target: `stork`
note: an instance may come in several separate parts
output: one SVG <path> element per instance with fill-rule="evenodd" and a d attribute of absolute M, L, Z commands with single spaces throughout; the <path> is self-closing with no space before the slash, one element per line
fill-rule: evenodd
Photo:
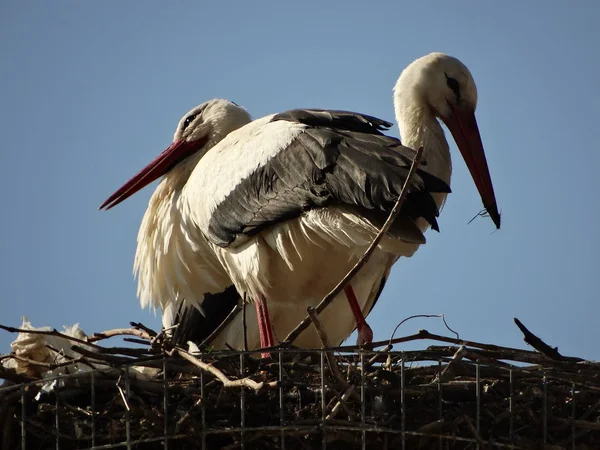
<path fill-rule="evenodd" d="M 159 220 L 150 220 L 143 238 L 153 244 L 150 254 L 170 249 L 171 256 L 145 266 L 167 289 L 155 285 L 148 277 L 146 298 L 161 304 L 176 299 L 198 298 L 200 290 L 194 288 L 193 275 L 199 254 L 207 255 L 213 275 L 200 277 L 219 292 L 232 283 L 255 301 L 261 347 L 274 344 L 270 322 L 278 338 L 287 334 L 305 314 L 306 306 L 314 306 L 361 256 L 396 199 L 414 152 L 381 132 L 392 124 L 365 115 L 339 111 L 295 110 L 280 114 L 271 115 L 242 126 L 231 126 L 226 114 L 217 114 L 219 122 L 208 116 L 181 119 L 184 126 L 178 139 L 164 153 L 108 199 L 101 207 L 112 207 L 166 172 L 164 193 L 153 209 Z M 501 221 L 474 113 L 478 94 L 471 73 L 459 60 L 436 52 L 414 62 L 402 72 L 394 90 L 395 109 L 403 141 L 411 147 L 425 146 L 424 159 L 400 216 L 368 262 L 338 297 L 347 297 L 351 309 L 339 298 L 321 315 L 332 343 L 340 343 L 358 326 L 360 342 L 367 342 L 372 334 L 363 317 L 372 309 L 393 263 L 401 256 L 411 256 L 425 241 L 423 233 L 429 226 L 437 229 L 436 217 L 449 191 L 451 168 L 449 148 L 438 118 L 447 124 L 465 159 L 486 208 L 498 228 Z M 295 343 L 303 347 L 321 346 L 314 331 L 307 329 Z M 242 333 L 238 320 L 223 331 L 222 339 L 235 340 Z"/>
<path fill-rule="evenodd" d="M 275 332 L 292 329 L 304 315 L 307 306 L 315 306 L 363 254 L 398 195 L 414 152 L 394 139 L 380 134 L 390 124 L 366 115 L 334 111 L 297 110 L 261 118 L 231 133 L 204 155 L 183 187 L 182 198 L 192 223 L 202 230 L 239 291 L 248 293 L 256 301 L 262 347 L 273 344 L 270 322 L 275 323 Z M 404 143 L 413 148 L 424 146 L 424 159 L 401 215 L 369 261 L 338 297 L 346 296 L 352 308 L 344 307 L 343 300 L 337 299 L 322 315 L 332 342 L 340 342 L 357 326 L 360 343 L 369 341 L 372 336 L 363 316 L 370 311 L 394 262 L 401 256 L 410 257 L 426 241 L 423 232 L 430 226 L 437 229 L 436 217 L 448 194 L 452 168 L 449 148 L 439 118 L 449 128 L 464 158 L 487 211 L 496 226 L 500 228 L 500 216 L 482 142 L 475 117 L 477 90 L 471 73 L 458 59 L 439 53 L 433 53 L 415 61 L 402 72 L 394 89 L 395 110 Z M 301 346 L 315 346 L 316 336 L 312 329 L 295 342 Z M 270 318 L 266 305 L 279 309 Z"/>
<path fill-rule="evenodd" d="M 168 327 L 182 316 L 178 303 L 185 301 L 183 308 L 194 306 L 206 313 L 204 317 L 196 316 L 202 325 L 195 335 L 204 337 L 231 308 L 237 296 L 231 296 L 231 277 L 226 266 L 215 261 L 215 253 L 211 252 L 203 232 L 190 221 L 191 217 L 183 196 L 186 177 L 210 148 L 242 121 L 236 111 L 240 107 L 222 100 L 215 100 L 201 105 L 190 112 L 180 121 L 172 144 L 158 157 L 106 200 L 100 207 L 109 209 L 132 195 L 144 186 L 164 174 L 164 178 L 151 198 L 139 231 L 135 267 L 138 277 L 138 294 L 143 307 L 149 304 L 163 308 L 163 324 Z M 406 164 L 406 157 L 389 151 L 386 147 L 401 147 L 396 139 L 383 136 L 379 130 L 392 125 L 378 119 L 353 113 L 295 110 L 275 118 L 289 125 L 299 125 L 296 119 L 314 121 L 317 132 L 325 126 L 337 126 L 341 132 L 353 133 L 354 138 L 365 137 L 372 147 L 371 153 L 379 146 L 392 160 L 392 165 L 379 162 L 382 170 L 400 169 L 398 176 L 391 176 L 398 184 L 406 173 L 406 167 L 394 167 Z M 251 347 L 274 345 L 273 339 L 267 340 L 271 326 L 260 321 L 269 320 L 264 303 L 259 301 L 256 316 L 259 323 L 259 335 L 253 333 L 257 328 L 250 327 L 247 341 Z M 275 325 L 280 334 L 288 331 L 303 314 L 305 307 L 301 307 L 292 315 L 281 313 Z M 348 290 L 350 304 L 358 326 L 368 332 L 366 340 L 372 337 L 352 290 Z M 222 348 L 227 344 L 239 347 L 244 338 L 239 327 L 233 336 L 231 332 L 224 333 L 217 340 L 216 346 Z M 371 269 L 365 271 L 373 288 L 380 292 L 383 282 L 382 276 L 372 280 Z M 425 202 L 426 216 L 435 224 L 435 204 Z M 333 338 L 340 342 L 352 331 L 351 327 L 341 334 L 337 333 Z M 186 320 L 182 327 L 184 336 L 192 336 Z M 314 339 L 303 342 L 307 346 L 318 346 L 319 342 Z M 351 156 L 356 164 L 369 154 Z M 210 295 L 230 291 L 224 302 L 224 295 Z M 214 307 L 206 309 L 209 296 Z M 274 299 L 275 311 L 280 311 L 279 303 Z M 183 161 L 179 167 L 171 158 Z M 415 213 L 423 215 L 417 203 Z M 448 190 L 447 186 L 440 182 L 441 190 Z M 430 177 L 432 186 L 436 186 L 436 180 Z M 220 134 L 210 135 L 214 128 Z M 353 323 L 351 317 L 343 322 Z M 234 120 L 229 124 L 231 114 Z M 427 186 L 416 186 L 420 189 Z M 194 316 L 192 311 L 188 317 Z"/>
<path fill-rule="evenodd" d="M 177 125 L 172 144 L 168 148 L 106 200 L 99 208 L 110 209 L 161 176 L 165 175 L 151 197 L 139 230 L 134 265 L 134 273 L 138 279 L 137 293 L 142 307 L 161 308 L 163 328 L 168 329 L 177 324 L 172 336 L 175 343 L 184 344 L 189 340 L 200 341 L 219 325 L 239 300 L 235 288 L 202 234 L 194 227 L 189 227 L 181 210 L 181 190 L 191 172 L 205 151 L 217 143 L 228 133 L 250 122 L 251 118 L 248 112 L 234 103 L 224 99 L 214 99 L 199 105 L 184 115 Z M 177 160 L 179 164 L 172 164 L 172 157 Z"/>

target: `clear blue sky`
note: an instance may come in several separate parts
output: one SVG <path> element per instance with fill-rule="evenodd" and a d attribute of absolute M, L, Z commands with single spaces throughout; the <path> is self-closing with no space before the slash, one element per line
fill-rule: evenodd
<path fill-rule="evenodd" d="M 478 121 L 503 217 L 503 229 L 496 233 L 490 220 L 467 221 L 482 208 L 474 185 L 452 141 L 454 161 L 453 191 L 440 219 L 441 233 L 428 233 L 429 242 L 413 258 L 398 261 L 384 295 L 369 318 L 377 339 L 385 339 L 400 319 L 416 313 L 445 313 L 449 322 L 464 338 L 514 346 L 525 345 L 512 320 L 514 315 L 563 353 L 598 359 L 600 301 L 597 288 L 600 275 L 598 178 L 600 129 L 598 121 L 600 59 L 598 55 L 600 2 L 543 2 L 378 2 L 376 8 L 367 2 L 165 2 L 155 0 L 140 2 L 1 2 L 0 7 L 0 123 L 2 140 L 0 188 L 2 195 L 0 275 L 2 289 L 0 323 L 18 325 L 23 314 L 39 325 L 80 324 L 87 333 L 123 326 L 136 319 L 157 328 L 160 320 L 138 306 L 131 270 L 138 226 L 155 184 L 107 213 L 96 209 L 105 198 L 169 144 L 177 122 L 188 109 L 210 98 L 226 97 L 244 106 L 256 117 L 296 107 L 349 109 L 393 120 L 392 88 L 401 70 L 414 59 L 432 51 L 443 51 L 459 58 L 471 69 L 479 89 Z M 421 328 L 442 331 L 436 320 L 412 320 L 399 331 L 406 334 Z M 0 352 L 6 352 L 13 336 L 0 331 Z"/>

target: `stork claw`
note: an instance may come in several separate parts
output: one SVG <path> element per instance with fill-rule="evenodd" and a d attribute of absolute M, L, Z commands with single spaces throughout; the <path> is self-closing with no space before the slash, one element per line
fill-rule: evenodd
<path fill-rule="evenodd" d="M 365 322 L 357 327 L 358 332 L 357 345 L 362 346 L 373 342 L 373 332 L 370 326 Z"/>

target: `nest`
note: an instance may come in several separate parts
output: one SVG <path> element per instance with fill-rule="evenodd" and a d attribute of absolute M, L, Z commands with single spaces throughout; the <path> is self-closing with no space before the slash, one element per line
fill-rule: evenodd
<path fill-rule="evenodd" d="M 2 448 L 42 448 L 247 449 L 389 449 L 442 448 L 583 449 L 600 448 L 600 384 L 598 364 L 558 354 L 521 325 L 526 339 L 540 351 L 507 348 L 432 334 L 425 331 L 360 349 L 351 346 L 325 350 L 273 349 L 270 358 L 257 360 L 251 352 L 193 352 L 169 345 L 168 340 L 137 323 L 132 329 L 116 330 L 89 336 L 74 327 L 63 333 L 24 325 L 23 329 L 1 327 L 19 334 L 13 345 L 13 353 L 1 356 L 0 377 L 7 380 L 0 390 L 0 428 L 2 432 Z M 100 347 L 96 342 L 109 336 L 134 333 L 137 347 Z M 440 343 L 417 351 L 393 351 L 393 344 L 427 339 Z"/>

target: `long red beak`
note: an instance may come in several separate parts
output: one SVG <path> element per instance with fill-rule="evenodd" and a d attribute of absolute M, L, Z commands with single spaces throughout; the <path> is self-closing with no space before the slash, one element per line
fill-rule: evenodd
<path fill-rule="evenodd" d="M 184 140 L 175 141 L 150 163 L 128 181 L 100 205 L 99 209 L 109 209 L 115 206 L 134 194 L 172 169 L 175 165 L 195 152 L 205 144 L 206 139 L 200 139 L 192 142 L 188 142 Z"/>
<path fill-rule="evenodd" d="M 452 112 L 450 116 L 443 118 L 445 123 L 451 132 L 465 161 L 482 199 L 484 207 L 498 229 L 500 228 L 501 220 L 483 146 L 476 119 L 473 111 L 451 106 Z"/>

